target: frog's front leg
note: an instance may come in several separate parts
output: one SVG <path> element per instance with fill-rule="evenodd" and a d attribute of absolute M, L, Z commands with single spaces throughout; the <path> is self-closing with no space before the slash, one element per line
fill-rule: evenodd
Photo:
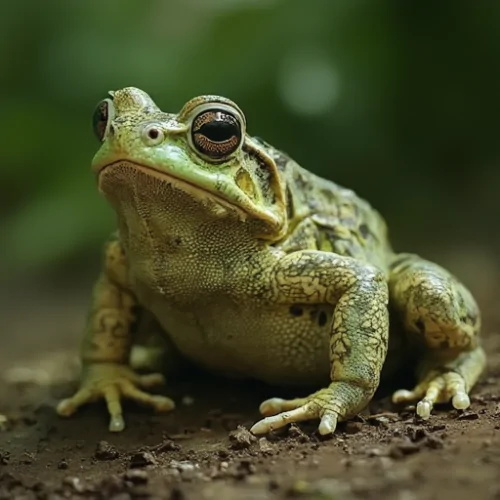
<path fill-rule="evenodd" d="M 383 273 L 369 264 L 350 258 L 331 253 L 315 251 L 302 251 L 288 255 L 280 260 L 274 271 L 272 281 L 277 301 L 286 304 L 330 304 L 335 307 L 330 328 L 330 385 L 307 397 L 291 400 L 275 398 L 263 402 L 259 410 L 267 417 L 253 425 L 251 431 L 256 434 L 262 434 L 290 423 L 320 418 L 319 431 L 322 435 L 333 433 L 338 421 L 354 416 L 368 404 L 379 384 L 381 370 L 387 353 L 389 321 L 388 316 L 388 287 Z"/>
<path fill-rule="evenodd" d="M 128 285 L 126 261 L 120 244 L 117 238 L 112 238 L 105 247 L 105 256 L 103 269 L 93 292 L 91 308 L 81 349 L 81 358 L 83 367 L 80 388 L 73 396 L 60 402 L 56 410 L 62 416 L 68 416 L 74 413 L 81 405 L 101 399 L 106 401 L 110 418 L 109 430 L 114 431 L 121 431 L 125 426 L 122 414 L 121 399 L 125 397 L 153 407 L 159 411 L 168 411 L 174 407 L 174 403 L 169 398 L 151 395 L 139 389 L 150 387 L 163 381 L 163 376 L 159 374 L 139 375 L 129 365 L 132 340 L 131 326 L 135 319 L 134 310 L 137 306 L 136 300 Z"/>
<path fill-rule="evenodd" d="M 418 415 L 423 418 L 428 418 L 435 403 L 445 403 L 451 401 L 455 409 L 465 409 L 470 405 L 469 392 L 485 368 L 486 358 L 479 339 L 480 323 L 480 312 L 476 303 L 470 292 L 448 272 L 438 265 L 423 259 L 413 254 L 400 254 L 392 263 L 389 283 L 391 300 L 401 317 L 411 338 L 422 348 L 422 357 L 417 368 L 418 384 L 411 390 L 402 389 L 395 392 L 392 400 L 397 403 L 418 401 L 416 409 Z"/>

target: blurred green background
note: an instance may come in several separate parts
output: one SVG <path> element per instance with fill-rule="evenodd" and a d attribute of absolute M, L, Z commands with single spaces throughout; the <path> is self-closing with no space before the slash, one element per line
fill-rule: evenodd
<path fill-rule="evenodd" d="M 239 103 L 247 115 L 249 130 L 293 156 L 303 166 L 351 188 L 369 200 L 387 218 L 396 247 L 437 255 L 437 248 L 466 249 L 473 269 L 489 255 L 498 256 L 500 248 L 500 31 L 500 2 L 482 1 L 242 0 L 88 0 L 84 1 L 22 0 L 4 3 L 0 20 L 0 143 L 0 265 L 5 284 L 19 276 L 48 278 L 92 273 L 97 267 L 101 243 L 113 226 L 113 214 L 96 191 L 89 165 L 98 145 L 90 127 L 94 106 L 109 90 L 132 85 L 147 90 L 165 111 L 177 112 L 186 100 L 200 93 L 224 94 Z"/>

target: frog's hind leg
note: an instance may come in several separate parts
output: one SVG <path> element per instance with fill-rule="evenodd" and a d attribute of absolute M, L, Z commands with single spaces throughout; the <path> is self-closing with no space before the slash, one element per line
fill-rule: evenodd
<path fill-rule="evenodd" d="M 392 264 L 389 282 L 390 298 L 395 309 L 400 316 L 411 339 L 422 347 L 422 356 L 417 368 L 418 383 L 413 390 L 397 390 L 393 396 L 393 402 L 398 403 L 418 401 L 416 413 L 423 418 L 428 418 L 435 403 L 446 403 L 450 401 L 456 409 L 466 409 L 470 404 L 469 393 L 486 366 L 486 357 L 479 338 L 480 324 L 480 312 L 476 303 L 470 292 L 446 270 L 437 265 L 412 254 L 399 254 Z"/>

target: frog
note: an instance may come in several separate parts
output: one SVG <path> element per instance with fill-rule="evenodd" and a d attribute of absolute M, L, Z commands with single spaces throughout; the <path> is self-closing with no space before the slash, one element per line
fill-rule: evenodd
<path fill-rule="evenodd" d="M 394 251 L 385 219 L 371 204 L 351 190 L 302 167 L 287 154 L 247 131 L 247 120 L 241 108 L 229 98 L 206 94 L 189 100 L 178 113 L 163 112 L 150 95 L 135 86 L 109 92 L 95 108 L 92 127 L 100 145 L 90 165 L 99 191 L 116 216 L 116 228 L 104 246 L 102 265 L 94 287 L 80 350 L 82 370 L 78 389 L 57 404 L 57 412 L 66 418 L 88 403 L 104 400 L 107 406 L 110 432 L 125 430 L 123 402 L 126 398 L 160 412 L 171 412 L 176 406 L 172 399 L 151 389 L 164 382 L 170 345 L 175 353 L 203 370 L 234 379 L 255 379 L 273 387 L 296 388 L 296 398 L 271 397 L 259 406 L 260 417 L 249 430 L 259 436 L 302 421 L 316 421 L 319 435 L 333 435 L 339 422 L 354 418 L 368 407 L 386 372 L 397 380 L 397 370 L 410 364 L 415 382 L 395 389 L 391 400 L 398 405 L 413 405 L 417 417 L 429 420 L 436 404 L 446 404 L 463 411 L 470 406 L 470 393 L 486 367 L 486 355 L 481 342 L 481 312 L 471 292 L 451 271 L 414 253 Z M 139 343 L 139 323 L 148 325 L 149 340 Z M 141 358 L 144 366 L 159 366 L 158 370 L 140 371 Z"/>

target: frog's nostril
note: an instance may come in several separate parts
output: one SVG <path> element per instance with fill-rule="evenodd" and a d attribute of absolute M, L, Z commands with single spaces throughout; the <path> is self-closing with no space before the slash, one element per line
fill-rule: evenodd
<path fill-rule="evenodd" d="M 150 139 L 154 140 L 158 138 L 159 137 L 159 133 L 158 129 L 152 128 L 148 131 L 148 135 Z"/>
<path fill-rule="evenodd" d="M 148 125 L 143 129 L 142 134 L 142 138 L 146 145 L 150 146 L 154 146 L 160 144 L 164 138 L 164 134 L 160 126 L 152 125 Z"/>

